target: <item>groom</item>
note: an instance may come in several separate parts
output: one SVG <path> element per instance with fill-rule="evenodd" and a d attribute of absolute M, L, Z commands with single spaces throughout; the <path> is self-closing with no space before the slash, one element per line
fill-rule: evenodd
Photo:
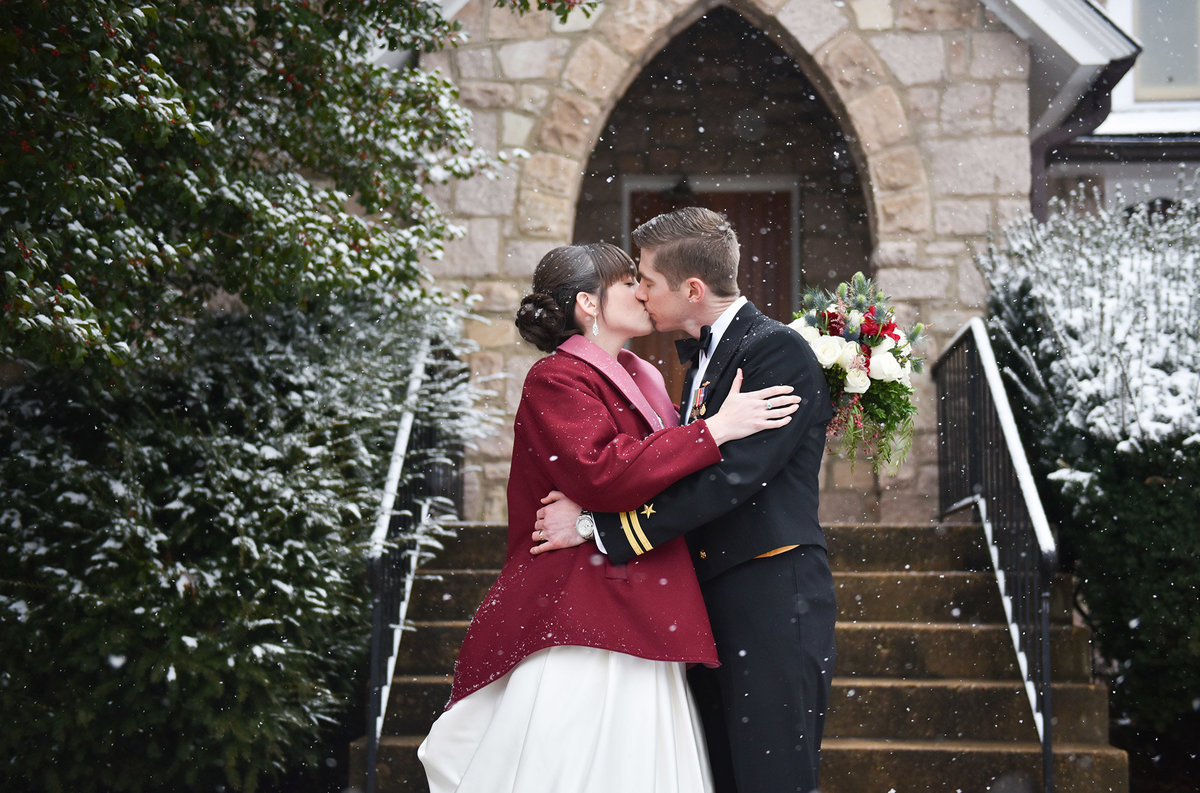
<path fill-rule="evenodd" d="M 718 669 L 694 668 L 689 677 L 704 723 L 717 793 L 808 793 L 818 787 L 819 751 L 836 654 L 834 589 L 818 514 L 819 473 L 831 408 L 824 375 L 808 345 L 796 332 L 762 314 L 737 291 L 739 251 L 736 234 L 723 216 L 703 208 L 688 207 L 656 217 L 634 230 L 632 240 L 640 251 L 638 295 L 659 331 L 683 330 L 699 343 L 686 381 L 680 420 L 685 422 L 713 414 L 722 406 L 738 368 L 744 372 L 743 391 L 790 384 L 802 400 L 789 425 L 722 445 L 722 462 L 684 478 L 636 510 L 617 514 L 580 514 L 579 507 L 557 494 L 540 513 L 534 536 L 543 531 L 545 540 L 534 553 L 577 544 L 592 535 L 614 563 L 624 563 L 681 534 L 686 535 L 709 614 L 721 664 Z"/>

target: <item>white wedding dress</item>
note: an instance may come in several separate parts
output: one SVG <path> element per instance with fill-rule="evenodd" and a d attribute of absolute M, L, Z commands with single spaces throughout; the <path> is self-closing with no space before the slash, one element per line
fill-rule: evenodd
<path fill-rule="evenodd" d="M 417 753 L 425 767 L 431 793 L 656 793 L 712 793 L 712 784 L 702 730 L 688 688 L 682 663 L 651 661 L 607 650 L 574 646 L 556 646 L 531 654 L 505 676 L 461 699 L 438 718 Z"/>

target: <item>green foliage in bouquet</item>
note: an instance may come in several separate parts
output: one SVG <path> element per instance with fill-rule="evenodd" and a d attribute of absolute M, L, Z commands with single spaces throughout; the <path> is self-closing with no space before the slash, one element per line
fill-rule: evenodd
<path fill-rule="evenodd" d="M 915 355 L 913 346 L 921 340 L 924 326 L 919 323 L 904 331 L 896 324 L 894 307 L 876 283 L 859 272 L 848 282 L 840 283 L 833 292 L 816 289 L 806 291 L 792 326 L 810 343 L 826 377 L 835 413 L 827 431 L 830 448 L 853 462 L 860 456 L 868 458 L 874 473 L 901 465 L 911 448 L 916 410 L 911 375 L 922 371 L 924 359 Z"/>

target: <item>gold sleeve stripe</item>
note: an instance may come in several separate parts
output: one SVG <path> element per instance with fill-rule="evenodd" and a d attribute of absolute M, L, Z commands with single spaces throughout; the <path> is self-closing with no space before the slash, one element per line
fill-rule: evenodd
<path fill-rule="evenodd" d="M 644 533 L 640 525 L 640 521 L 637 510 L 628 513 L 633 527 L 634 532 L 641 542 L 646 551 L 650 551 L 653 547 Z"/>
<path fill-rule="evenodd" d="M 642 555 L 645 551 L 639 544 L 631 527 L 629 516 L 634 513 L 626 512 L 621 512 L 619 515 L 622 527 L 628 542 L 636 555 Z"/>

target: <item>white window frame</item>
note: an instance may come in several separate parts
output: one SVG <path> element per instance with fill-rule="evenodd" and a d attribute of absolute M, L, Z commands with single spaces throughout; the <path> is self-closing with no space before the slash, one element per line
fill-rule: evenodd
<path fill-rule="evenodd" d="M 1137 67 L 1136 61 L 1134 66 L 1112 90 L 1112 110 L 1109 116 L 1095 131 L 1095 135 L 1127 135 L 1180 132 L 1193 132 L 1200 129 L 1200 100 L 1137 100 L 1135 96 L 1135 75 Z M 1134 4 L 1140 0 L 1109 0 L 1104 12 L 1124 30 L 1132 33 L 1134 28 Z M 1154 42 L 1142 42 L 1143 48 L 1154 47 Z"/>

